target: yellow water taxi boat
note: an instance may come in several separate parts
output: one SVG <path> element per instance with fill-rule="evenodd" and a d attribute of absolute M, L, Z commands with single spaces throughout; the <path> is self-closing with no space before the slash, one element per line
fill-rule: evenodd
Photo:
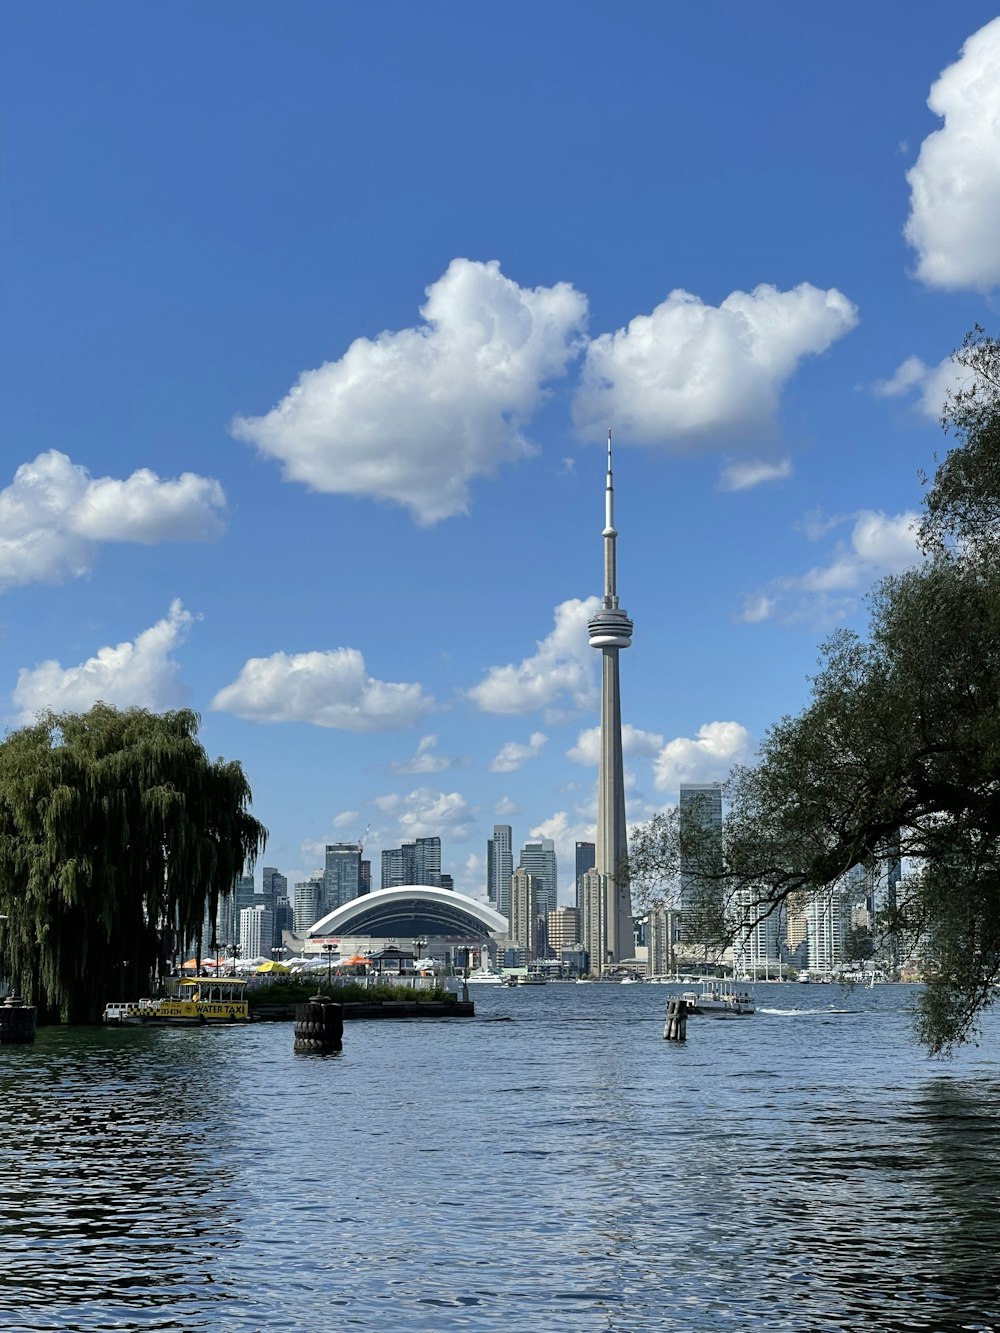
<path fill-rule="evenodd" d="M 216 1025 L 249 1022 L 250 1017 L 246 991 L 246 981 L 240 978 L 172 978 L 167 981 L 168 993 L 161 998 L 141 1001 L 137 1004 L 108 1004 L 104 1013 L 104 1021 L 134 1024 L 164 1024 L 186 1026 Z"/>

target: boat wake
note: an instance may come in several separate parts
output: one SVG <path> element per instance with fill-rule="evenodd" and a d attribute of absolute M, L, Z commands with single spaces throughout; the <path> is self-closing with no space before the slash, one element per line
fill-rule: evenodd
<path fill-rule="evenodd" d="M 777 1016 L 790 1016 L 841 1015 L 861 1012 L 860 1010 L 835 1007 L 831 1005 L 826 1007 L 812 1008 L 776 1008 L 762 1007 L 758 1009 L 758 1013 Z"/>

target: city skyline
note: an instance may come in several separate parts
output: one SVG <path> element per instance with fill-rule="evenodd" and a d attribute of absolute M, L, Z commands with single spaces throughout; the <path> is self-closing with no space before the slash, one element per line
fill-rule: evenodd
<path fill-rule="evenodd" d="M 516 846 L 550 837 L 558 850 L 560 905 L 575 902 L 574 844 L 597 840 L 600 672 L 586 633 L 603 593 L 594 557 L 595 501 L 608 428 L 614 431 L 620 527 L 627 535 L 627 601 L 637 625 L 622 707 L 623 782 L 632 823 L 676 802 L 681 782 L 714 782 L 753 756 L 768 727 L 805 704 L 821 642 L 839 625 L 864 631 L 871 582 L 913 564 L 922 472 L 947 445 L 937 423 L 952 350 L 976 321 L 996 332 L 995 164 L 1000 161 L 1000 18 L 976 0 L 956 11 L 921 1 L 860 9 L 707 9 L 508 6 L 496 14 L 332 7 L 302 0 L 294 25 L 278 9 L 217 2 L 211 20 L 157 7 L 24 6 L 6 16 L 4 96 L 16 133 L 6 162 L 4 455 L 0 494 L 0 721 L 11 729 L 45 708 L 80 710 L 95 702 L 197 710 L 207 753 L 242 762 L 270 839 L 264 856 L 296 886 L 324 868 L 326 845 L 362 841 L 378 875 L 382 851 L 437 835 L 456 889 L 482 898 L 491 828 L 511 825 Z"/>

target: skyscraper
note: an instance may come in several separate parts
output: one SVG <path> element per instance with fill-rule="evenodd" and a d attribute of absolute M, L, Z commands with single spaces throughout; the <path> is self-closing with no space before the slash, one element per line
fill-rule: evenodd
<path fill-rule="evenodd" d="M 262 892 L 265 899 L 265 905 L 273 909 L 278 900 L 287 896 L 288 884 L 286 877 L 273 867 L 265 866 L 262 871 Z"/>
<path fill-rule="evenodd" d="M 324 877 L 316 876 L 307 880 L 296 883 L 294 889 L 293 928 L 296 935 L 304 936 L 310 927 L 324 915 L 322 908 L 324 895 Z"/>
<path fill-rule="evenodd" d="M 328 844 L 325 848 L 324 892 L 324 914 L 332 911 L 359 896 L 361 884 L 361 849 L 357 842 Z"/>
<path fill-rule="evenodd" d="M 417 837 L 413 846 L 414 877 L 411 883 L 428 886 L 440 886 L 441 878 L 441 840 L 439 836 Z"/>
<path fill-rule="evenodd" d="M 509 917 L 510 909 L 510 878 L 513 872 L 512 839 L 512 827 L 505 824 L 495 824 L 493 828 L 493 837 L 487 841 L 487 900 L 501 914 Z"/>
<path fill-rule="evenodd" d="M 543 838 L 537 841 L 525 843 L 520 854 L 519 867 L 528 871 L 537 881 L 537 911 L 543 918 L 557 907 L 557 861 L 554 840 Z"/>
<path fill-rule="evenodd" d="M 568 949 L 580 943 L 579 916 L 577 907 L 558 907 L 549 913 L 547 920 L 547 944 L 551 953 L 558 958 L 563 949 Z"/>
<path fill-rule="evenodd" d="M 274 920 L 272 912 L 265 907 L 252 907 L 241 910 L 239 920 L 242 954 L 244 958 L 262 957 L 268 959 L 273 948 Z"/>
<path fill-rule="evenodd" d="M 525 951 L 526 961 L 530 962 L 537 956 L 538 944 L 538 880 L 521 866 L 511 876 L 510 897 L 511 901 L 510 922 L 510 939 Z"/>
<path fill-rule="evenodd" d="M 619 671 L 619 651 L 631 645 L 633 623 L 619 604 L 616 587 L 616 538 L 611 447 L 611 434 L 609 430 L 605 496 L 604 557 L 604 593 L 600 608 L 588 625 L 590 645 L 602 653 L 601 733 L 598 802 L 598 823 L 595 862 L 597 872 L 602 876 L 604 923 L 600 956 L 591 949 L 591 969 L 600 973 L 606 965 L 632 956 L 634 949 L 631 902 L 628 875 Z"/>
<path fill-rule="evenodd" d="M 679 812 L 681 833 L 679 919 L 680 937 L 684 942 L 716 943 L 707 936 L 721 925 L 722 889 L 704 877 L 721 865 L 723 828 L 722 784 L 718 782 L 705 783 L 681 783 L 679 790 Z"/>
<path fill-rule="evenodd" d="M 441 885 L 441 839 L 435 835 L 403 843 L 400 848 L 384 849 L 381 855 L 381 885 L 382 889 L 404 885 L 421 885 L 435 887 Z"/>
<path fill-rule="evenodd" d="M 255 905 L 255 888 L 253 875 L 242 875 L 237 878 L 234 889 L 232 911 L 236 937 L 234 942 L 246 953 L 242 932 L 242 913 Z"/>
<path fill-rule="evenodd" d="M 600 959 L 605 954 L 605 941 L 604 932 L 606 923 L 604 878 L 594 866 L 580 875 L 579 922 L 581 943 L 588 956 L 590 972 L 600 972 Z"/>
<path fill-rule="evenodd" d="M 575 847 L 575 904 L 577 908 L 579 919 L 583 920 L 583 895 L 582 876 L 595 866 L 595 844 L 590 842 L 576 842 Z"/>

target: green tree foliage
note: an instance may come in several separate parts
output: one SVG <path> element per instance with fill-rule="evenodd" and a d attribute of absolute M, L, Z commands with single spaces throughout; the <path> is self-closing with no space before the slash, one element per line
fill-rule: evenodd
<path fill-rule="evenodd" d="M 164 964 L 165 941 L 198 941 L 207 907 L 213 919 L 220 895 L 226 894 L 263 849 L 267 831 L 249 812 L 251 792 L 239 762 L 210 761 L 197 737 L 198 716 L 187 709 L 158 715 L 136 708 L 121 711 L 100 702 L 84 714 L 48 714 L 0 742 L 0 911 L 10 918 L 0 924 L 0 973 L 45 1013 L 68 1021 L 93 1021 L 109 999 L 146 993 Z"/>
<path fill-rule="evenodd" d="M 731 923 L 753 901 L 755 919 L 832 887 L 852 866 L 873 864 L 896 848 L 916 866 L 888 928 L 924 959 L 928 979 L 917 1027 L 930 1050 L 940 1052 L 975 1035 L 977 1015 L 999 995 L 1000 967 L 1000 343 L 977 327 L 954 356 L 967 378 L 947 403 L 943 423 L 959 440 L 941 463 L 927 493 L 919 536 L 926 557 L 919 567 L 880 582 L 871 594 L 869 634 L 838 631 L 825 646 L 809 705 L 797 716 L 784 718 L 767 733 L 756 766 L 736 770 L 728 783 L 723 866 L 695 874 L 703 899 L 725 897 Z M 634 839 L 631 864 L 636 900 L 649 904 L 679 875 L 681 863 L 698 865 L 697 830 L 684 830 L 674 812 L 657 818 Z"/>

